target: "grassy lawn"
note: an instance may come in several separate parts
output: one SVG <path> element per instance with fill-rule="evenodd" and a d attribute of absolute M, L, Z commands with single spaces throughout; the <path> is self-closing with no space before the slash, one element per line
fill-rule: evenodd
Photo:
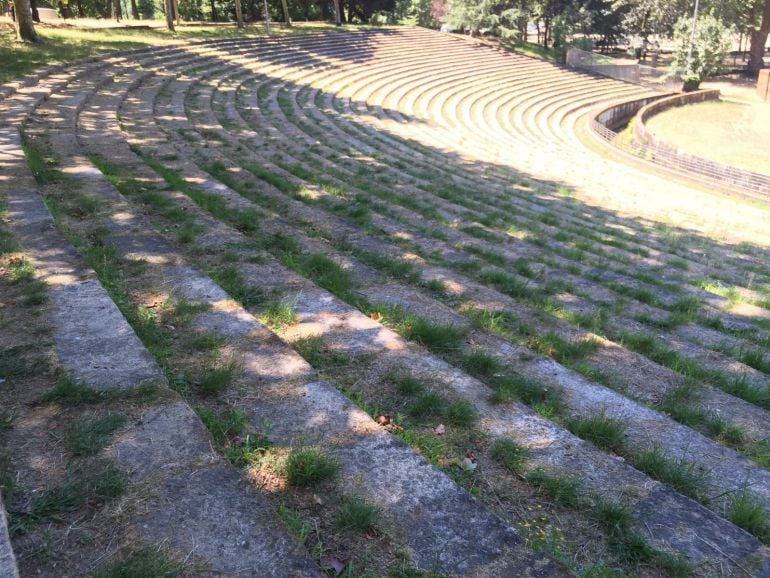
<path fill-rule="evenodd" d="M 16 42 L 13 28 L 7 24 L 0 24 L 0 84 L 45 66 L 64 63 L 113 51 L 151 46 L 162 46 L 186 40 L 264 35 L 264 25 L 258 24 L 240 29 L 231 24 L 209 25 L 182 25 L 173 33 L 163 28 L 78 28 L 67 26 L 38 25 L 36 28 L 42 40 L 39 44 L 24 44 Z M 272 24 L 273 34 L 301 34 L 331 27 L 324 23 L 300 24 L 287 29 L 278 24 Z"/>
<path fill-rule="evenodd" d="M 658 137 L 682 151 L 715 161 L 770 175 L 770 157 L 767 153 L 770 148 L 770 133 L 767 129 L 770 124 L 770 107 L 761 103 L 742 103 L 725 101 L 696 104 L 669 110 L 651 119 L 647 125 L 650 131 Z"/>

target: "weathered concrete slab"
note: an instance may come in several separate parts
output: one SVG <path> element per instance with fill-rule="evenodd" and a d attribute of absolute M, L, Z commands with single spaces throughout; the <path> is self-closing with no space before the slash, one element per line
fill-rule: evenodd
<path fill-rule="evenodd" d="M 148 476 L 160 474 L 193 464 L 215 463 L 219 459 L 212 447 L 210 436 L 194 411 L 185 403 L 180 401 L 173 404 L 160 406 L 147 411 L 131 429 L 123 435 L 115 445 L 116 456 L 119 465 L 128 471 L 133 480 L 138 481 Z"/>
<path fill-rule="evenodd" d="M 164 378 L 162 372 L 136 335 L 117 307 L 97 280 L 88 280 L 51 287 L 49 294 L 56 307 L 52 317 L 56 327 L 54 334 L 57 352 L 63 365 L 68 369 L 72 376 L 97 390 L 133 388 L 148 380 Z"/>
<path fill-rule="evenodd" d="M 228 467 L 215 466 L 210 468 L 181 473 L 166 478 L 156 487 L 156 495 L 148 498 L 152 511 L 139 519 L 137 525 L 143 538 L 156 543 L 165 542 L 178 551 L 188 553 L 204 562 L 215 575 L 237 576 L 304 577 L 322 577 L 321 572 L 298 543 L 277 521 L 277 517 L 265 498 L 247 489 L 236 471 Z"/>
<path fill-rule="evenodd" d="M 0 578 L 18 578 L 19 574 L 15 558 L 11 544 L 7 527 L 7 523 L 5 510 L 2 504 L 2 496 L 0 496 Z"/>

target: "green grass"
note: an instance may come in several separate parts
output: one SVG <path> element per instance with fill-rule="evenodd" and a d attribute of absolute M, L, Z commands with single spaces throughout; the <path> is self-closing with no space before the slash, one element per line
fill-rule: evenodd
<path fill-rule="evenodd" d="M 205 369 L 195 378 L 194 383 L 195 388 L 202 394 L 207 395 L 215 395 L 222 392 L 230 386 L 238 375 L 241 369 L 239 364 L 233 359 L 228 361 L 219 363 Z"/>
<path fill-rule="evenodd" d="M 118 497 L 124 492 L 126 485 L 125 474 L 112 464 L 103 464 L 99 466 L 91 463 L 86 466 L 68 472 L 65 479 L 59 486 L 42 492 L 35 497 L 30 504 L 29 515 L 32 519 L 39 521 L 58 520 L 64 515 L 75 511 L 86 505 L 100 505 Z"/>
<path fill-rule="evenodd" d="M 196 409 L 199 416 L 211 434 L 217 444 L 223 445 L 230 439 L 242 433 L 248 422 L 248 417 L 242 410 L 230 408 L 218 411 L 207 407 L 200 407 Z"/>
<path fill-rule="evenodd" d="M 296 305 L 296 301 L 290 301 L 282 300 L 280 301 L 271 303 L 260 317 L 260 321 L 272 329 L 277 331 L 281 331 L 285 328 L 297 324 Z"/>
<path fill-rule="evenodd" d="M 109 442 L 113 433 L 125 423 L 126 418 L 123 414 L 112 413 L 96 419 L 74 423 L 67 432 L 65 438 L 65 446 L 72 455 L 79 456 L 88 456 L 96 454 Z"/>
<path fill-rule="evenodd" d="M 399 371 L 390 371 L 384 378 L 394 384 L 398 393 L 402 395 L 410 396 L 420 394 L 424 391 L 425 387 L 421 381 L 406 373 Z"/>
<path fill-rule="evenodd" d="M 658 447 L 627 456 L 634 467 L 648 474 L 653 478 L 668 484 L 680 493 L 697 500 L 701 499 L 704 487 L 704 474 L 698 471 L 695 465 L 682 461 L 676 461 L 666 458 Z"/>
<path fill-rule="evenodd" d="M 620 420 L 609 417 L 603 413 L 592 416 L 572 419 L 568 421 L 568 425 L 571 432 L 577 436 L 592 443 L 598 447 L 608 451 L 618 453 L 622 452 L 625 446 L 625 424 Z"/>
<path fill-rule="evenodd" d="M 180 40 L 260 36 L 264 34 L 264 27 L 260 24 L 239 29 L 231 25 L 209 26 L 188 25 L 177 27 L 175 32 L 160 28 L 134 30 L 125 28 L 108 28 L 91 29 L 37 26 L 37 30 L 42 41 L 37 44 L 17 44 L 9 27 L 4 28 L 0 34 L 0 60 L 5 64 L 0 72 L 0 84 L 41 67 L 71 62 L 76 59 L 89 58 L 117 50 L 167 45 Z M 329 28 L 323 24 L 286 28 L 274 24 L 272 28 L 273 34 L 288 35 L 304 34 Z"/>
<path fill-rule="evenodd" d="M 430 392 L 422 395 L 412 404 L 408 411 L 413 417 L 418 418 L 440 417 L 444 414 L 446 401 L 442 396 L 434 392 Z"/>
<path fill-rule="evenodd" d="M 322 336 L 308 336 L 296 340 L 290 344 L 294 349 L 298 353 L 316 369 L 325 370 L 337 368 L 349 365 L 351 361 L 347 355 L 333 350 L 327 346 Z"/>
<path fill-rule="evenodd" d="M 492 448 L 491 456 L 511 473 L 520 474 L 523 472 L 527 457 L 527 451 L 511 439 L 503 438 L 496 440 Z"/>
<path fill-rule="evenodd" d="M 544 385 L 533 380 L 517 375 L 504 375 L 495 378 L 493 382 L 494 392 L 489 400 L 493 403 L 509 403 L 517 399 L 529 406 L 545 417 L 553 417 L 562 411 L 561 392 L 557 387 Z"/>
<path fill-rule="evenodd" d="M 261 289 L 248 283 L 235 265 L 229 265 L 208 271 L 209 275 L 234 299 L 240 303 L 243 307 L 248 308 L 261 304 L 264 300 L 264 295 Z"/>
<path fill-rule="evenodd" d="M 15 260 L 11 260 L 7 267 L 8 280 L 14 284 L 24 283 L 33 280 L 35 271 L 34 267 L 24 256 Z"/>
<path fill-rule="evenodd" d="M 336 517 L 335 522 L 339 528 L 347 530 L 353 530 L 361 532 L 371 532 L 376 528 L 379 515 L 379 509 L 373 504 L 358 496 L 350 496 L 344 500 Z"/>
<path fill-rule="evenodd" d="M 123 559 L 112 563 L 92 574 L 91 578 L 176 578 L 182 575 L 184 570 L 184 565 L 156 551 L 150 550 L 139 550 L 126 555 Z"/>
<path fill-rule="evenodd" d="M 82 383 L 74 379 L 67 376 L 63 376 L 57 380 L 57 383 L 43 394 L 42 400 L 45 402 L 57 402 L 66 406 L 76 406 L 87 403 L 92 403 L 96 401 L 100 398 L 99 394 Z"/>
<path fill-rule="evenodd" d="M 0 378 L 9 379 L 25 377 L 34 373 L 34 365 L 26 360 L 24 356 L 24 347 L 13 347 L 0 352 Z"/>
<path fill-rule="evenodd" d="M 319 450 L 312 448 L 300 448 L 292 451 L 285 464 L 287 479 L 290 485 L 300 487 L 312 486 L 322 482 L 332 480 L 339 474 L 340 464 L 334 459 Z"/>
<path fill-rule="evenodd" d="M 463 399 L 449 404 L 445 411 L 445 415 L 447 422 L 455 426 L 468 428 L 473 425 L 477 418 L 475 410 L 471 404 Z"/>
<path fill-rule="evenodd" d="M 529 335 L 526 341 L 527 347 L 543 355 L 551 358 L 563 364 L 568 364 L 581 359 L 593 352 L 599 347 L 599 343 L 591 339 L 571 341 L 563 338 L 554 332 L 549 332 L 542 334 L 534 334 L 527 328 L 523 328 L 522 332 Z"/>
<path fill-rule="evenodd" d="M 528 482 L 538 488 L 546 494 L 557 504 L 565 507 L 576 508 L 580 506 L 580 484 L 578 480 L 567 476 L 550 474 L 542 469 L 537 468 L 526 473 L 526 478 Z"/>
<path fill-rule="evenodd" d="M 763 505 L 753 497 L 746 490 L 733 497 L 728 509 L 728 518 L 736 525 L 744 529 L 758 538 L 767 545 L 770 541 L 770 523 L 768 520 L 768 516 Z"/>
<path fill-rule="evenodd" d="M 500 371 L 501 367 L 500 362 L 494 357 L 481 350 L 476 350 L 463 357 L 462 365 L 465 370 L 472 375 L 484 378 L 491 377 L 496 373 Z"/>
<path fill-rule="evenodd" d="M 462 339 L 467 332 L 465 329 L 452 324 L 434 322 L 407 312 L 401 307 L 397 305 L 380 305 L 371 307 L 372 311 L 380 313 L 384 324 L 392 328 L 404 338 L 417 343 L 432 351 L 439 353 L 446 353 L 458 349 Z"/>

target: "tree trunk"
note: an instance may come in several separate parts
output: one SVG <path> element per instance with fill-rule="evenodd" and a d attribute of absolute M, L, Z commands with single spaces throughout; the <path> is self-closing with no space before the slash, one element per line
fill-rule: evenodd
<path fill-rule="evenodd" d="M 748 65 L 748 71 L 752 74 L 758 74 L 763 65 L 763 59 L 770 29 L 770 0 L 765 0 L 760 28 L 752 33 L 750 52 L 750 57 Z"/>
<path fill-rule="evenodd" d="M 84 18 L 85 14 L 82 3 L 82 0 L 76 0 L 76 4 L 78 12 L 78 17 L 80 18 Z"/>
<path fill-rule="evenodd" d="M 340 26 L 342 23 L 343 16 L 341 12 L 341 0 L 334 0 L 335 14 L 335 22 L 337 26 Z"/>
<path fill-rule="evenodd" d="M 139 20 L 139 13 L 137 4 L 136 0 L 130 0 L 130 6 L 132 18 L 135 20 Z"/>
<path fill-rule="evenodd" d="M 34 22 L 39 23 L 41 22 L 38 9 L 37 6 L 37 1 L 35 0 L 30 0 L 30 5 L 31 9 L 32 19 Z"/>
<path fill-rule="evenodd" d="M 31 15 L 31 9 L 29 0 L 14 0 L 14 6 L 15 23 L 17 40 L 29 42 L 37 42 L 38 38 Z"/>
<path fill-rule="evenodd" d="M 241 0 L 235 0 L 235 10 L 237 26 L 239 28 L 243 28 L 244 26 L 243 16 L 242 11 Z"/>
<path fill-rule="evenodd" d="M 282 0 L 282 5 L 284 16 L 284 20 L 287 27 L 291 27 L 292 23 L 288 7 L 287 0 Z"/>
<path fill-rule="evenodd" d="M 120 0 L 113 0 L 112 5 L 113 16 L 117 22 L 120 22 L 122 18 L 122 9 L 121 5 Z"/>
<path fill-rule="evenodd" d="M 210 0 L 211 12 L 211 18 L 213 22 L 214 22 L 218 21 L 218 17 L 216 7 L 215 0 Z"/>
<path fill-rule="evenodd" d="M 167 27 L 171 32 L 175 31 L 174 20 L 173 0 L 165 0 L 164 3 L 165 12 Z"/>

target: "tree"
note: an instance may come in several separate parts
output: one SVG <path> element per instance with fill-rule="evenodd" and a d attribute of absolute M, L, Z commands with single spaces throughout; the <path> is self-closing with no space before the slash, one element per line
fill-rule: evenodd
<path fill-rule="evenodd" d="M 761 22 L 759 28 L 755 30 L 751 37 L 750 57 L 748 65 L 748 71 L 753 74 L 757 74 L 762 67 L 767 42 L 770 31 L 770 0 L 764 0 Z"/>
<path fill-rule="evenodd" d="M 709 14 L 699 16 L 694 41 L 691 47 L 692 31 L 692 18 L 685 15 L 676 22 L 674 33 L 675 50 L 670 69 L 669 76 L 682 78 L 686 84 L 694 88 L 703 80 L 719 71 L 730 49 L 729 29 L 720 20 Z"/>
<path fill-rule="evenodd" d="M 38 42 L 39 39 L 34 27 L 31 8 L 29 0 L 14 0 L 15 27 L 17 40 L 28 42 Z"/>

